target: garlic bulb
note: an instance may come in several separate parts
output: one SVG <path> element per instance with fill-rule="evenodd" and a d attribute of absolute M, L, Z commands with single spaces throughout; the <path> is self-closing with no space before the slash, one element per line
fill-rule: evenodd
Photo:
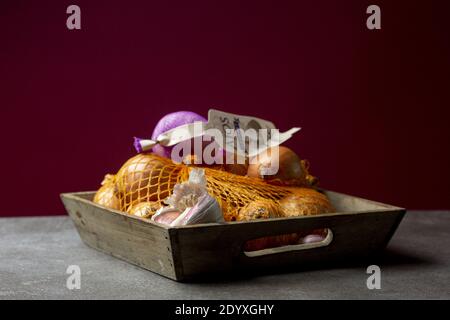
<path fill-rule="evenodd" d="M 205 223 L 224 222 L 222 211 L 219 204 L 215 198 L 208 194 L 206 187 L 206 179 L 204 169 L 199 169 L 195 168 L 190 171 L 189 180 L 180 184 L 175 185 L 173 193 L 165 202 L 170 207 L 165 207 L 158 210 L 152 218 L 154 221 L 172 226 L 178 226 Z"/>
<path fill-rule="evenodd" d="M 165 200 L 165 203 L 172 207 L 183 211 L 187 208 L 195 206 L 198 200 L 202 195 L 207 194 L 206 185 L 206 181 L 205 174 L 203 169 L 192 169 L 190 172 L 188 181 L 180 184 L 175 184 L 172 195 Z"/>
<path fill-rule="evenodd" d="M 191 208 L 186 208 L 182 214 L 174 221 L 170 224 L 173 226 L 178 225 L 187 225 L 203 223 L 207 223 L 224 222 L 224 220 L 221 209 L 217 201 L 212 197 L 208 194 L 204 194 L 199 198 L 197 203 Z"/>

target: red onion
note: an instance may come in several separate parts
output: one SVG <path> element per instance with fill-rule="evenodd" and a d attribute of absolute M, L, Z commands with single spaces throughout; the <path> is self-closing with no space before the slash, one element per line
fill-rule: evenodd
<path fill-rule="evenodd" d="M 196 122 L 196 121 L 207 122 L 207 120 L 202 116 L 196 113 L 189 111 L 179 111 L 177 112 L 170 113 L 161 118 L 155 127 L 152 135 L 151 139 L 154 140 L 161 134 L 167 131 L 183 125 Z M 153 152 L 158 155 L 163 157 L 170 158 L 171 154 L 172 147 L 166 147 L 159 145 L 157 145 L 152 148 Z"/>

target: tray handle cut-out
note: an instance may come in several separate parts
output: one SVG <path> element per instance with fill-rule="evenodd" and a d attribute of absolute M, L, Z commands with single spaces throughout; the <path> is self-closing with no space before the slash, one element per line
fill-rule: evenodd
<path fill-rule="evenodd" d="M 256 257 L 263 256 L 280 253 L 296 251 L 307 250 L 311 250 L 317 248 L 324 247 L 330 245 L 333 240 L 333 234 L 332 229 L 326 228 L 327 234 L 323 240 L 316 242 L 302 244 L 288 245 L 270 248 L 260 250 L 252 251 L 244 251 L 243 249 L 244 254 L 248 257 Z"/>

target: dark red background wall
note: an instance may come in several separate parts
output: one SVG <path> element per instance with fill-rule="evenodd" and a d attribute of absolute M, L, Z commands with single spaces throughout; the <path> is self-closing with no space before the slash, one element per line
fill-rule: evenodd
<path fill-rule="evenodd" d="M 310 160 L 313 172 L 320 177 L 324 187 L 410 208 L 450 208 L 449 96 L 450 80 L 448 1 L 133 1 L 34 1 L 2 0 L 0 4 L 0 59 L 1 215 L 44 215 L 65 213 L 57 195 L 62 192 L 96 189 L 105 173 L 114 172 L 132 153 L 132 135 L 149 136 L 157 120 L 168 112 L 185 108 L 205 114 L 210 107 L 272 119 L 282 130 L 301 125 L 304 130 L 288 143 L 302 156 Z M 367 5 L 377 3 L 382 9 L 382 31 L 369 31 L 365 26 Z M 82 12 L 82 31 L 66 30 L 66 7 L 71 4 L 80 5 Z"/>

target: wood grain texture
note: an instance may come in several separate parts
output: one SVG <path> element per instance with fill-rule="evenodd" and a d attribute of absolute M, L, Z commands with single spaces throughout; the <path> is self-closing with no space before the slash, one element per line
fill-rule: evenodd
<path fill-rule="evenodd" d="M 125 214 L 118 211 L 107 209 L 92 202 L 87 199 L 92 199 L 94 193 L 77 193 L 73 194 L 61 194 L 62 200 L 82 239 L 86 244 L 94 248 L 144 268 L 173 279 L 176 278 L 170 239 L 167 228 L 150 223 L 143 219 Z"/>
<path fill-rule="evenodd" d="M 338 212 L 324 215 L 250 221 L 219 224 L 206 224 L 169 228 L 151 221 L 127 215 L 118 211 L 106 209 L 89 201 L 94 197 L 92 192 L 60 195 L 82 239 L 90 246 L 172 279 L 182 281 L 213 274 L 220 274 L 232 272 L 266 270 L 282 267 L 315 263 L 324 266 L 330 261 L 374 253 L 384 248 L 392 236 L 405 213 L 404 209 L 363 199 L 329 191 L 324 191 Z M 243 252 L 242 247 L 246 241 L 266 236 L 277 235 L 311 230 L 319 228 L 329 228 L 333 234 L 332 240 L 328 245 L 317 248 L 299 250 L 299 246 L 288 246 L 280 250 L 267 249 L 259 252 L 257 256 L 249 256 Z"/>

